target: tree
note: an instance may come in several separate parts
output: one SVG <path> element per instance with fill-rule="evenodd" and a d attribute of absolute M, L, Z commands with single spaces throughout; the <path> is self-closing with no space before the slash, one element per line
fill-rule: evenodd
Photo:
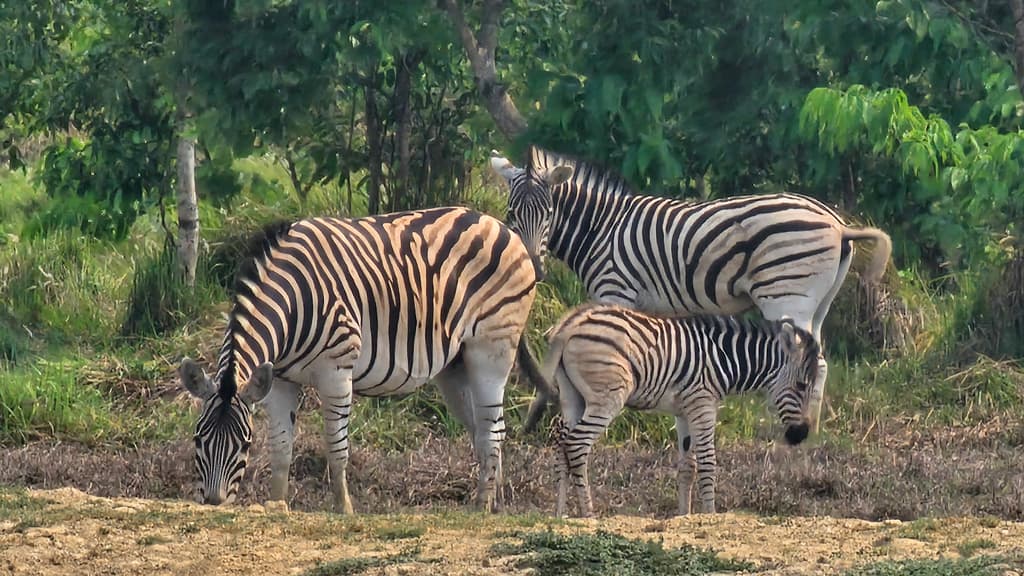
<path fill-rule="evenodd" d="M 194 286 L 196 271 L 200 233 L 200 227 L 195 175 L 195 140 L 188 132 L 189 128 L 188 124 L 190 116 L 188 104 L 190 88 L 186 74 L 181 74 L 176 87 L 176 119 L 177 141 L 176 167 L 177 171 L 177 190 L 178 244 L 177 251 L 178 271 L 187 286 Z M 175 30 L 178 50 L 188 49 L 182 43 L 186 35 L 184 14 L 177 14 L 175 18 Z"/>
<path fill-rule="evenodd" d="M 475 34 L 471 31 L 457 0 L 443 0 L 443 4 L 461 40 L 467 57 L 472 67 L 478 91 L 486 107 L 501 132 L 510 140 L 515 140 L 527 130 L 527 122 L 510 97 L 505 86 L 498 80 L 495 59 L 499 31 L 498 22 L 504 4 L 503 0 L 485 0 L 481 10 L 481 23 L 479 32 Z"/>

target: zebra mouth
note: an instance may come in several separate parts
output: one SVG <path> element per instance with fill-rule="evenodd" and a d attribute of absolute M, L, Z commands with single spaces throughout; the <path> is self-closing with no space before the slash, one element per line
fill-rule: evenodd
<path fill-rule="evenodd" d="M 798 445 L 808 437 L 809 431 L 809 427 L 807 423 L 800 423 L 802 424 L 791 425 L 787 427 L 785 434 L 785 438 L 788 444 L 792 446 Z"/>

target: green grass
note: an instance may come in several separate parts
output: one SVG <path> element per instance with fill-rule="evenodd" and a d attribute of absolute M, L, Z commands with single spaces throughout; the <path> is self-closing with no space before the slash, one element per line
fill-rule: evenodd
<path fill-rule="evenodd" d="M 348 194 L 334 183 L 313 186 L 304 201 L 295 196 L 285 168 L 272 154 L 232 160 L 213 183 L 240 191 L 230 202 L 201 202 L 202 236 L 211 248 L 202 254 L 196 289 L 190 290 L 178 283 L 157 209 L 140 217 L 124 243 L 103 242 L 79 237 L 77 231 L 59 232 L 46 237 L 20 238 L 17 231 L 46 197 L 23 172 L 0 171 L 0 378 L 3 415 L 0 433 L 6 442 L 45 437 L 80 439 L 89 442 L 132 442 L 139 438 L 162 438 L 180 434 L 192 416 L 159 402 L 145 401 L 126 404 L 121 396 L 142 397 L 172 373 L 166 361 L 208 352 L 219 344 L 219 314 L 227 308 L 229 284 L 238 261 L 237 250 L 251 231 L 272 219 L 344 212 Z M 1019 411 L 1024 403 L 1024 368 L 976 353 L 992 330 L 979 303 L 987 292 L 984 272 L 961 272 L 955 291 L 943 293 L 912 274 L 906 274 L 898 292 L 925 317 L 913 348 L 903 356 L 885 357 L 837 328 L 830 336 L 828 401 L 837 418 L 823 426 L 825 440 L 853 445 L 877 422 L 914 418 L 918 427 L 976 424 Z M 428 388 L 404 398 L 362 399 L 356 404 L 351 431 L 357 443 L 399 449 L 420 443 L 426 431 L 451 438 L 465 433 L 462 426 L 448 412 L 435 389 Z M 547 350 L 544 334 L 569 308 L 587 299 L 581 284 L 564 264 L 550 260 L 545 281 L 540 284 L 526 335 L 537 359 Z M 716 439 L 722 444 L 779 437 L 781 425 L 761 393 L 726 400 L 720 411 Z M 677 443 L 672 417 L 627 411 L 613 422 L 602 442 L 671 448 Z M 504 209 L 506 189 L 483 178 L 465 201 L 500 216 Z M 518 431 L 532 392 L 521 386 L 509 386 L 506 418 L 513 437 Z M 356 192 L 354 212 L 364 211 L 365 197 Z M 831 316 L 841 319 L 844 301 L 838 301 Z M 173 206 L 168 208 L 166 225 L 174 230 Z"/>
<path fill-rule="evenodd" d="M 977 551 L 987 549 L 995 548 L 997 545 L 994 541 L 984 538 L 978 538 L 964 541 L 957 546 L 958 553 L 965 558 L 973 556 Z"/>
<path fill-rule="evenodd" d="M 46 199 L 45 192 L 32 184 L 30 180 L 30 174 L 19 170 L 12 171 L 5 167 L 0 167 L 0 246 L 12 241 L 14 237 L 20 236 L 21 230 L 27 219 L 27 215 L 31 214 L 37 206 L 41 205 Z"/>
<path fill-rule="evenodd" d="M 388 541 L 405 539 L 418 538 L 422 536 L 426 533 L 426 528 L 421 525 L 397 525 L 381 527 L 375 531 L 375 537 L 380 540 Z"/>
<path fill-rule="evenodd" d="M 353 557 L 320 563 L 315 567 L 302 573 L 302 576 L 344 576 L 361 574 L 372 568 L 381 568 L 392 565 L 417 561 L 421 552 L 418 546 L 395 554 L 382 557 Z"/>
<path fill-rule="evenodd" d="M 551 531 L 524 533 L 519 544 L 498 543 L 492 548 L 492 552 L 500 556 L 521 556 L 514 564 L 519 570 L 531 568 L 537 576 L 683 576 L 754 570 L 755 566 L 750 562 L 721 559 L 712 551 L 689 546 L 666 550 L 660 542 L 630 539 L 603 530 L 592 534 L 562 535 Z"/>
<path fill-rule="evenodd" d="M 22 442 L 41 437 L 77 441 L 94 444 L 104 442 L 131 443 L 148 439 L 178 438 L 188 428 L 191 417 L 183 407 L 163 402 L 150 403 L 140 406 L 118 404 L 96 387 L 81 381 L 83 361 L 68 361 L 54 362 L 41 360 L 29 366 L 0 372 L 0 438 L 5 442 Z"/>
<path fill-rule="evenodd" d="M 873 563 L 847 571 L 843 576 L 996 576 L 1005 573 L 1001 566 L 1007 563 L 1008 559 L 995 556 L 986 556 L 967 559 L 915 560 L 899 561 L 885 561 Z"/>

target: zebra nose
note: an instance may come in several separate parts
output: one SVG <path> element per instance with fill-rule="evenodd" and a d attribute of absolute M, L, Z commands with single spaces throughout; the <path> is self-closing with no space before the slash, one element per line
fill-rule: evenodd
<path fill-rule="evenodd" d="M 211 490 L 208 494 L 204 494 L 204 503 L 209 505 L 218 506 L 227 502 L 228 498 L 226 490 Z"/>
<path fill-rule="evenodd" d="M 798 445 L 808 437 L 809 431 L 809 426 L 806 422 L 788 426 L 785 433 L 785 438 L 788 444 L 792 446 Z"/>

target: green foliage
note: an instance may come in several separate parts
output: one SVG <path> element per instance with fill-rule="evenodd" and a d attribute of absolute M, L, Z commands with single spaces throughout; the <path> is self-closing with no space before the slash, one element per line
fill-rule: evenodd
<path fill-rule="evenodd" d="M 169 26 L 163 2 L 139 0 L 127 3 L 79 2 L 72 4 L 78 20 L 64 44 L 52 47 L 56 53 L 45 68 L 33 71 L 40 94 L 27 119 L 34 130 L 69 130 L 68 138 L 49 144 L 39 177 L 52 201 L 27 230 L 37 234 L 58 227 L 73 227 L 100 237 L 124 238 L 135 219 L 169 186 L 171 162 L 154 162 L 153 158 L 171 158 L 173 107 L 161 84 L 159 67 Z"/>
<path fill-rule="evenodd" d="M 123 284 L 131 263 L 103 243 L 83 238 L 73 238 L 63 232 L 44 238 L 16 242 L 0 249 L 0 316 L 7 316 L 15 325 L 24 326 L 31 332 L 42 330 L 51 340 L 62 340 L 103 342 L 116 331 L 115 320 L 119 315 L 117 296 L 124 294 Z"/>
<path fill-rule="evenodd" d="M 1024 174 L 1024 132 L 1001 133 L 993 125 L 974 130 L 962 123 L 954 134 L 947 121 L 935 115 L 926 118 L 918 107 L 910 105 L 904 91 L 893 89 L 876 92 L 861 86 L 854 86 L 845 91 L 829 88 L 818 88 L 810 92 L 801 112 L 801 132 L 806 138 L 816 140 L 829 155 L 871 154 L 890 159 L 897 163 L 906 182 L 905 194 L 887 196 L 885 189 L 876 194 L 862 192 L 867 204 L 880 218 L 893 219 L 906 214 L 918 235 L 918 243 L 930 243 L 939 247 L 954 262 L 961 254 L 968 262 L 986 258 L 986 250 L 994 240 L 1020 234 L 1019 223 L 1024 215 L 1024 197 L 1012 192 Z"/>
<path fill-rule="evenodd" d="M 957 548 L 958 553 L 965 558 L 973 556 L 976 552 L 980 550 L 996 548 L 997 544 L 992 540 L 985 538 L 978 538 L 976 539 L 966 540 L 958 545 Z"/>
<path fill-rule="evenodd" d="M 521 536 L 522 543 L 517 545 L 501 544 L 495 546 L 492 551 L 502 556 L 526 556 L 516 561 L 516 569 L 532 568 L 538 576 L 557 576 L 642 575 L 646 576 L 671 575 L 683 576 L 754 570 L 754 565 L 744 561 L 720 559 L 713 551 L 687 546 L 674 550 L 665 550 L 660 542 L 628 539 L 616 534 L 600 530 L 593 534 L 563 535 L 550 531 L 527 533 Z"/>
<path fill-rule="evenodd" d="M 343 576 L 361 574 L 372 568 L 377 568 L 415 561 L 420 557 L 420 550 L 417 546 L 391 555 L 376 557 L 351 557 L 333 561 L 320 563 L 315 567 L 304 572 L 302 576 Z"/>
<path fill-rule="evenodd" d="M 0 437 L 3 442 L 21 443 L 41 437 L 90 443 L 118 442 L 128 444 L 147 439 L 164 439 L 178 437 L 189 427 L 190 419 L 185 408 L 169 405 L 152 405 L 141 409 L 115 405 L 108 396 L 82 378 L 84 362 L 80 361 L 51 362 L 40 360 L 31 365 L 8 371 L 0 371 Z"/>
<path fill-rule="evenodd" d="M 1006 562 L 1005 558 L 994 556 L 986 556 L 968 559 L 960 559 L 885 561 L 875 563 L 853 569 L 843 573 L 846 576 L 995 576 L 1004 572 L 999 566 Z"/>
<path fill-rule="evenodd" d="M 148 337 L 159 336 L 195 320 L 203 309 L 223 298 L 224 294 L 210 279 L 208 260 L 204 258 L 197 267 L 196 281 L 193 287 L 187 286 L 178 271 L 176 252 L 173 246 L 167 245 L 155 256 L 137 261 L 128 300 L 127 309 L 120 331 L 124 337 Z"/>

